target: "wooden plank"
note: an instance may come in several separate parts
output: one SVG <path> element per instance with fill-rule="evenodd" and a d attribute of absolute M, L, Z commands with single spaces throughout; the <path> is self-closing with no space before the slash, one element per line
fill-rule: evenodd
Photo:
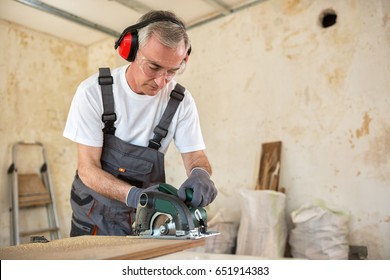
<path fill-rule="evenodd" d="M 280 168 L 281 152 L 282 141 L 278 141 L 276 142 L 262 143 L 262 150 L 258 179 L 255 189 L 260 190 L 269 189 L 278 190 Z"/>
<path fill-rule="evenodd" d="M 147 259 L 184 250 L 187 249 L 205 245 L 205 239 L 191 240 L 178 240 L 156 239 L 141 239 L 132 237 L 120 236 L 81 236 L 77 237 L 67 238 L 51 241 L 47 243 L 32 243 L 0 248 L 0 259 L 3 260 L 11 259 L 16 260 L 77 260 L 116 259 L 129 259 L 136 260 Z"/>

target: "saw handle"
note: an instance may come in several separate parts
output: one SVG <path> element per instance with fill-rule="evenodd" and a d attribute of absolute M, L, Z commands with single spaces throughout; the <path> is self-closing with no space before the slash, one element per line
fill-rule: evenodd
<path fill-rule="evenodd" d="M 177 189 L 173 186 L 165 183 L 160 183 L 158 189 L 159 191 L 176 196 L 177 197 L 178 197 L 177 193 Z M 193 190 L 191 189 L 186 189 L 186 198 L 185 202 L 191 202 L 193 197 Z"/>
<path fill-rule="evenodd" d="M 188 203 L 192 201 L 193 197 L 193 189 L 186 189 L 186 198 L 185 202 L 189 202 Z"/>

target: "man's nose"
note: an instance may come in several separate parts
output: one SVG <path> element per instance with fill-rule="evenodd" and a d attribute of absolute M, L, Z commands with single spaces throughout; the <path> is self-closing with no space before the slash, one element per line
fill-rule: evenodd
<path fill-rule="evenodd" d="M 164 74 L 160 76 L 155 78 L 154 80 L 156 84 L 160 87 L 163 87 L 167 82 L 166 75 Z"/>

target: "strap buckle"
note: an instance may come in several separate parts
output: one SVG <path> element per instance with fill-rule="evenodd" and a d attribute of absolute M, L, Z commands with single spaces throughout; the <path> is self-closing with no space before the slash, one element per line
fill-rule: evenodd
<path fill-rule="evenodd" d="M 103 114 L 102 117 L 102 121 L 103 121 L 105 125 L 103 129 L 102 130 L 104 134 L 110 134 L 115 135 L 116 127 L 115 129 L 114 122 L 115 122 L 117 118 L 115 113 L 111 113 L 113 114 Z"/>
<path fill-rule="evenodd" d="M 159 135 L 163 137 L 161 138 L 165 138 L 168 132 L 168 130 L 163 128 L 158 125 L 154 128 L 153 133 L 154 131 L 154 133 Z"/>
<path fill-rule="evenodd" d="M 99 85 L 112 85 L 113 83 L 113 77 L 111 76 L 99 76 L 98 79 Z"/>
<path fill-rule="evenodd" d="M 161 143 L 158 142 L 153 139 L 150 139 L 149 142 L 148 148 L 149 146 L 149 148 L 153 148 L 153 149 L 157 150 L 161 147 Z"/>
<path fill-rule="evenodd" d="M 170 97 L 175 99 L 179 101 L 182 101 L 184 97 L 184 94 L 180 92 L 175 90 L 174 88 L 171 92 Z"/>
<path fill-rule="evenodd" d="M 113 125 L 109 126 L 106 125 L 102 130 L 104 134 L 108 134 L 115 135 L 116 128 Z"/>
<path fill-rule="evenodd" d="M 112 113 L 110 114 L 103 114 L 102 117 L 102 121 L 105 122 L 111 121 L 114 122 L 117 120 L 116 113 Z"/>

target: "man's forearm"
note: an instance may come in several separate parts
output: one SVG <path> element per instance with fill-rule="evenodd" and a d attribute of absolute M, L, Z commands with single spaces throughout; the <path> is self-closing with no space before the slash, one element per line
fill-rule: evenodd
<path fill-rule="evenodd" d="M 183 153 L 182 156 L 183 160 L 188 177 L 189 175 L 194 168 L 201 168 L 205 170 L 211 175 L 212 173 L 212 169 L 207 157 L 204 151 L 195 151 L 197 152 Z"/>
<path fill-rule="evenodd" d="M 94 147 L 78 144 L 78 172 L 79 176 L 83 183 L 95 191 L 104 196 L 111 199 L 117 200 L 121 202 L 126 202 L 126 198 L 131 186 L 125 182 L 116 178 L 116 177 L 107 172 L 102 169 L 100 160 L 102 152 L 102 147 Z"/>
<path fill-rule="evenodd" d="M 127 194 L 131 186 L 127 183 L 114 177 L 114 176 L 98 167 L 94 167 L 84 168 L 80 167 L 78 171 L 79 176 L 83 183 L 95 191 L 104 196 L 111 199 L 117 200 L 121 202 L 126 203 Z"/>

